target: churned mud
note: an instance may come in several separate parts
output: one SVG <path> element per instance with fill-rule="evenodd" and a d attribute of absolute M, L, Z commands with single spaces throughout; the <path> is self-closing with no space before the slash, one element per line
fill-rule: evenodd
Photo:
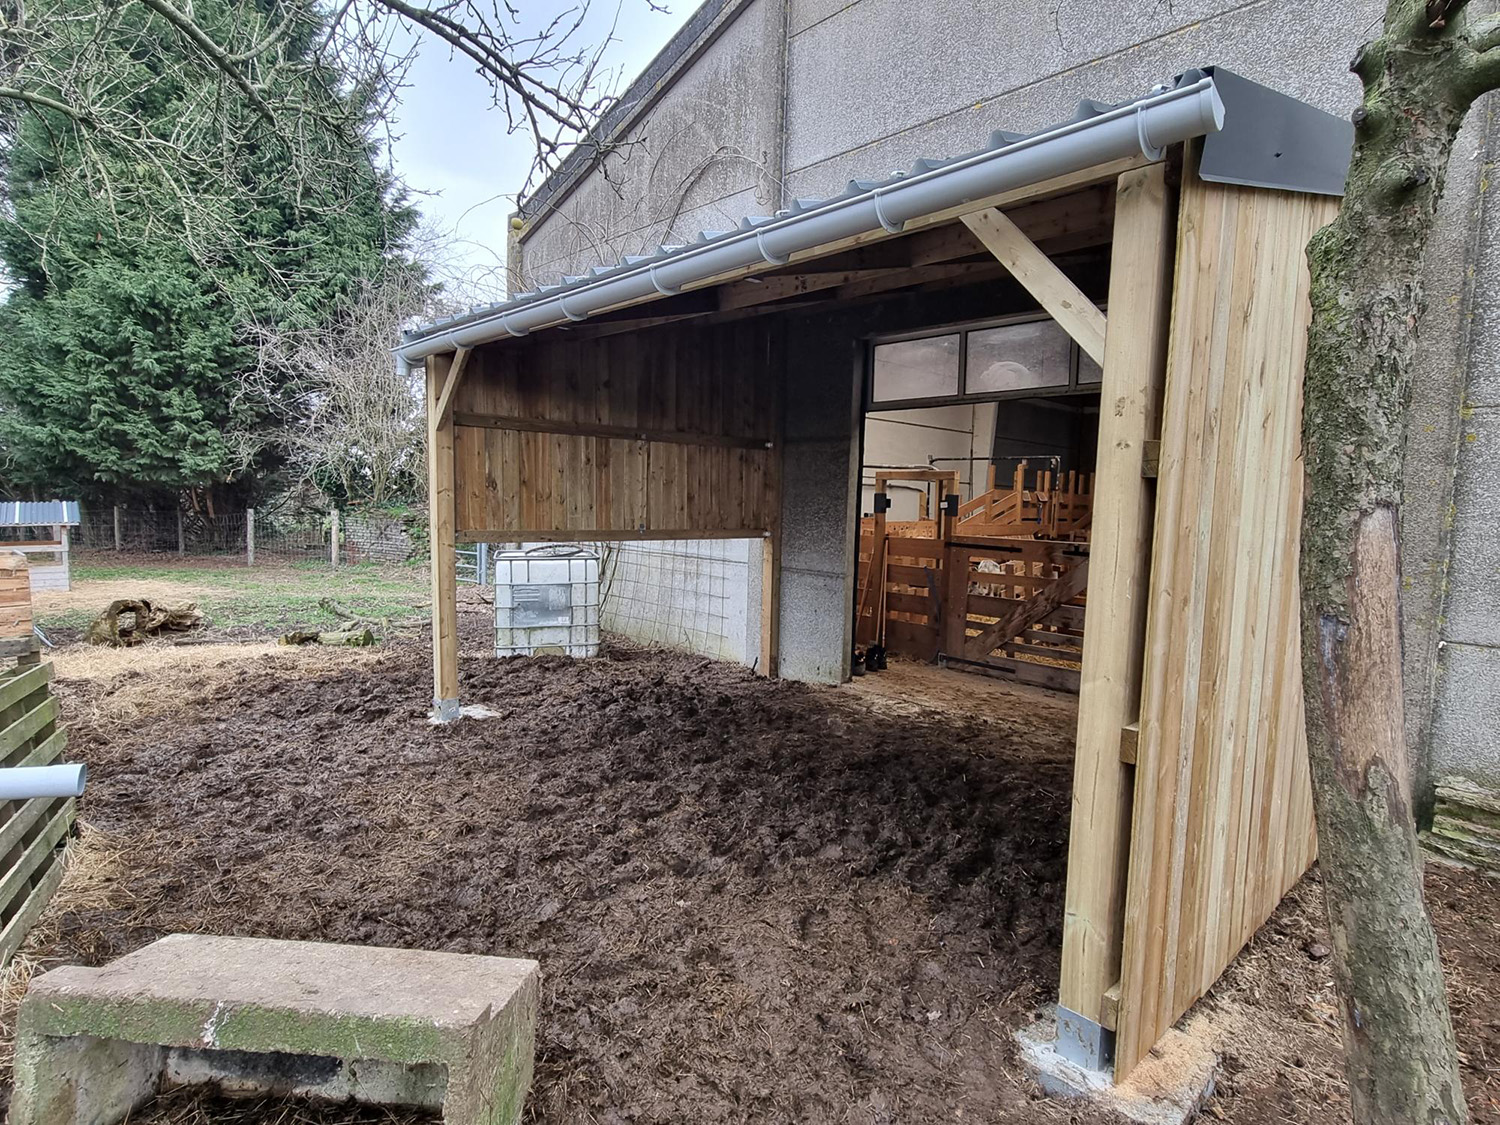
<path fill-rule="evenodd" d="M 551 658 L 464 661 L 464 702 L 485 704 L 500 717 L 429 727 L 430 663 L 421 643 L 405 641 L 381 656 L 320 666 L 263 653 L 180 685 L 180 707 L 119 709 L 110 704 L 131 678 L 60 680 L 73 751 L 91 765 L 83 854 L 108 855 L 83 895 L 62 894 L 27 954 L 35 965 L 106 961 L 175 930 L 417 947 L 538 958 L 545 974 L 530 1118 L 543 1123 L 762 1122 L 1099 1122 L 1079 1105 L 1046 1100 L 1019 1070 L 1010 1033 L 1056 996 L 1074 719 L 1072 702 L 1051 693 L 957 683 L 934 702 L 912 704 L 899 678 L 853 691 L 766 681 L 732 665 L 623 647 L 591 662 Z M 1238 1122 L 1339 1120 L 1345 1110 L 1328 962 L 1320 956 L 1321 906 L 1315 879 L 1304 882 L 1194 1015 L 1227 1057 L 1212 1116 Z M 1493 883 L 1440 871 L 1432 883 L 1476 1121 L 1496 1121 L 1497 900 Z M 378 1112 L 174 1095 L 148 1109 L 142 1121 L 188 1123 L 388 1120 Z"/>
<path fill-rule="evenodd" d="M 758 679 L 744 669 L 685 656 L 625 649 L 591 662 L 545 658 L 465 662 L 465 702 L 485 703 L 501 717 L 434 729 L 425 723 L 431 666 L 416 644 L 362 665 L 288 676 L 273 656 L 247 662 L 174 713 L 137 716 L 127 725 L 99 722 L 98 684 L 66 683 L 74 747 L 92 766 L 84 819 L 111 838 L 134 840 L 117 905 L 65 912 L 51 954 L 65 960 L 104 961 L 177 929 L 536 957 L 545 973 L 532 1113 L 548 1122 L 1068 1120 L 1067 1110 L 1038 1103 L 1016 1067 L 1009 1033 L 1056 987 L 1072 735 L 1066 707 L 1013 716 L 888 715 L 844 693 Z"/>

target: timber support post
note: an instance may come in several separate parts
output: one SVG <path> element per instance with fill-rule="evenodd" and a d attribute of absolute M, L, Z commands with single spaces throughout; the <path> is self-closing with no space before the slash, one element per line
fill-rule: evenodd
<path fill-rule="evenodd" d="M 340 514 L 337 507 L 333 507 L 331 511 L 330 550 L 331 567 L 337 570 L 340 560 Z"/>
<path fill-rule="evenodd" d="M 253 567 L 255 563 L 255 510 L 247 507 L 245 527 L 247 566 Z"/>
<path fill-rule="evenodd" d="M 122 523 L 121 510 L 119 505 L 113 505 L 113 529 L 114 551 L 119 552 L 122 548 Z"/>
<path fill-rule="evenodd" d="M 183 513 L 179 503 L 176 513 L 177 552 L 179 556 L 185 555 L 185 538 Z"/>
<path fill-rule="evenodd" d="M 1084 634 L 1058 1016 L 1058 1050 L 1073 1062 L 1099 1071 L 1111 1064 L 1116 1020 L 1104 998 L 1120 976 L 1134 767 L 1121 761 L 1121 730 L 1138 718 L 1155 498 L 1140 472 L 1147 442 L 1157 436 L 1165 372 L 1174 247 L 1174 217 L 1163 164 L 1122 174 L 1118 183 L 1101 400 L 1114 406 L 1101 411 L 1090 565 L 1088 626 Z"/>
<path fill-rule="evenodd" d="M 432 590 L 432 635 L 434 678 L 433 717 L 441 723 L 459 719 L 457 614 L 455 460 L 452 401 L 454 378 L 462 373 L 462 363 L 456 364 L 452 356 L 432 356 L 427 361 L 428 476 L 430 558 Z"/>

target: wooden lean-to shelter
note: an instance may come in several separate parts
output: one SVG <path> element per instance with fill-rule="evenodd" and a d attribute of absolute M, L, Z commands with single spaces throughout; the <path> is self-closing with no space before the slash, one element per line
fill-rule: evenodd
<path fill-rule="evenodd" d="M 753 219 L 408 334 L 398 354 L 428 371 L 435 696 L 440 718 L 458 713 L 454 541 L 752 538 L 762 540 L 762 672 L 833 682 L 846 676 L 856 627 L 862 417 L 878 399 L 870 357 L 882 340 L 940 334 L 928 355 L 961 353 L 979 325 L 1050 318 L 1072 341 L 1067 393 L 1097 396 L 1087 535 L 1065 539 L 1082 601 L 1077 744 L 1058 1012 L 1064 1050 L 1083 1063 L 1127 1074 L 1182 1012 L 1204 992 L 1314 858 L 1315 842 L 1302 728 L 1297 621 L 1300 391 L 1308 301 L 1303 246 L 1336 211 L 1352 134 L 1347 124 L 1223 70 L 1190 71 L 1142 98 L 1111 107 L 1086 102 L 1073 120 L 1025 137 L 997 132 L 982 150 Z M 919 370 L 922 401 L 1009 401 L 960 360 L 953 370 Z M 975 569 L 952 563 L 940 583 L 915 583 L 937 557 L 912 567 L 905 612 L 972 594 Z M 968 619 L 930 639 L 947 658 L 1003 619 L 991 610 L 983 627 Z M 1103 369 L 1086 387 L 1081 356 Z M 1000 643 L 1028 644 L 1027 626 Z"/>

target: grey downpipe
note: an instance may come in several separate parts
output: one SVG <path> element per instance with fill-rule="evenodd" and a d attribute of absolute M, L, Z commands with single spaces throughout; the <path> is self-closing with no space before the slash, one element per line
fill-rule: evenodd
<path fill-rule="evenodd" d="M 720 239 L 571 288 L 401 344 L 395 352 L 406 361 L 418 361 L 427 356 L 585 318 L 600 311 L 658 295 L 674 295 L 695 282 L 758 265 L 784 265 L 794 254 L 882 228 L 898 234 L 909 220 L 1137 154 L 1158 160 L 1167 147 L 1223 128 L 1224 106 L 1210 77 L 1193 83 L 924 173 L 908 176 L 859 195 L 748 228 L 735 236 Z"/>
<path fill-rule="evenodd" d="M 83 763 L 34 767 L 0 767 L 0 800 L 24 801 L 34 798 L 76 797 L 83 793 L 87 775 L 87 768 Z"/>

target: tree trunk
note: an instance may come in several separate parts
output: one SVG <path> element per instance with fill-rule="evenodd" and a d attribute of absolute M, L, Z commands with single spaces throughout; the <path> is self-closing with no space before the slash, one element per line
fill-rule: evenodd
<path fill-rule="evenodd" d="M 1423 311 L 1422 264 L 1454 139 L 1471 101 L 1500 78 L 1492 19 L 1459 26 L 1461 2 L 1390 0 L 1383 36 L 1364 48 L 1351 66 L 1366 86 L 1363 104 L 1355 113 L 1356 145 L 1340 215 L 1309 244 L 1313 311 L 1306 371 L 1303 439 L 1307 475 L 1302 530 L 1302 648 L 1307 731 L 1337 983 L 1343 1007 L 1351 1100 L 1358 1125 L 1456 1125 L 1467 1120 L 1436 939 L 1425 909 L 1402 708 L 1398 508 L 1416 327 Z"/>

